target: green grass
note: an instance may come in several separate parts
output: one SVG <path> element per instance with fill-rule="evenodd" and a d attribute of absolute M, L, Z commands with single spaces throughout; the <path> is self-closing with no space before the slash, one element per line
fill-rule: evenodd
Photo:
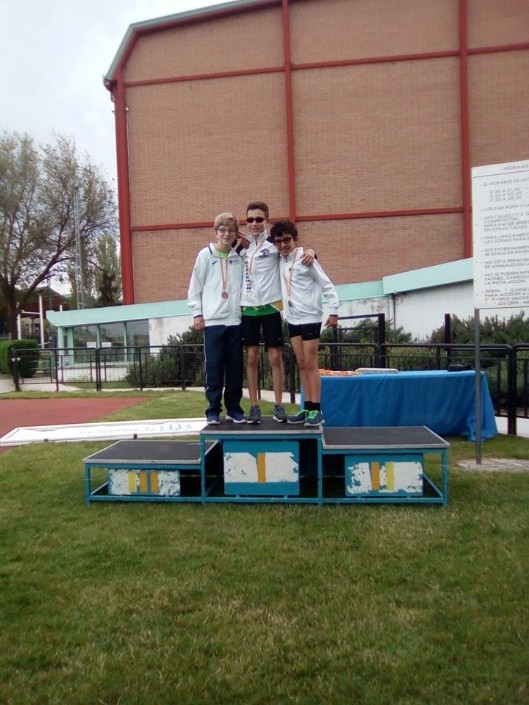
<path fill-rule="evenodd" d="M 526 705 L 529 701 L 529 580 L 529 474 L 483 473 L 456 469 L 456 460 L 475 457 L 475 444 L 452 438 L 449 506 L 357 506 L 131 504 L 84 504 L 82 459 L 107 443 L 45 444 L 19 447 L 0 455 L 0 703 L 4 705 L 282 704 L 319 705 Z M 204 395 L 187 393 L 162 394 L 108 417 L 112 420 L 202 415 Z M 483 457 L 529 457 L 529 440 L 499 436 L 483 444 Z"/>

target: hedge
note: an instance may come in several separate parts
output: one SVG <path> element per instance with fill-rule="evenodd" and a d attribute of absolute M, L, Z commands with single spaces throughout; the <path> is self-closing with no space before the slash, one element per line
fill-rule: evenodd
<path fill-rule="evenodd" d="M 38 343 L 34 340 L 24 339 L 16 340 L 0 341 L 0 373 L 13 376 L 13 366 L 12 359 L 15 354 L 20 358 L 19 365 L 19 377 L 24 378 L 29 378 L 34 375 L 38 365 L 39 359 Z"/>

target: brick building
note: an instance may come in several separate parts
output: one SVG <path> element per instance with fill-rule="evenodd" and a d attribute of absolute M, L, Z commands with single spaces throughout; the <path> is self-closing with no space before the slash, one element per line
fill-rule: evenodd
<path fill-rule="evenodd" d="M 236 0 L 224 4 L 131 25 L 104 80 L 115 106 L 124 303 L 145 303 L 185 298 L 191 269 L 198 249 L 210 240 L 212 220 L 216 213 L 231 209 L 243 220 L 246 202 L 256 199 L 268 201 L 272 219 L 289 218 L 297 222 L 303 241 L 314 247 L 335 284 L 375 281 L 390 275 L 472 257 L 470 167 L 529 158 L 527 115 L 529 97 L 529 0 Z"/>

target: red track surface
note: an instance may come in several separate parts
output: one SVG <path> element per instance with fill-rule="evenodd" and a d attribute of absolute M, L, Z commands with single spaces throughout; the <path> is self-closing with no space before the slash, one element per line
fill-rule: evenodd
<path fill-rule="evenodd" d="M 97 399 L 67 398 L 49 399 L 12 399 L 0 400 L 0 438 L 13 429 L 21 427 L 51 425 L 74 424 L 92 422 L 120 409 L 143 402 L 145 398 L 129 397 L 125 398 L 109 397 L 105 396 Z M 9 450 L 8 446 L 2 446 L 0 451 Z"/>

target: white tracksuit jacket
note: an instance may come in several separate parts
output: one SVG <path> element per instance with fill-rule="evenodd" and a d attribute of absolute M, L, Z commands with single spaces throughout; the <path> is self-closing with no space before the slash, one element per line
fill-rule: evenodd
<path fill-rule="evenodd" d="M 322 322 L 323 315 L 322 294 L 325 298 L 329 309 L 329 315 L 338 315 L 339 301 L 334 285 L 315 259 L 313 266 L 305 266 L 301 262 L 304 252 L 303 247 L 297 247 L 286 257 L 280 256 L 280 276 L 283 304 L 283 313 L 288 323 L 295 325 Z"/>
<path fill-rule="evenodd" d="M 242 257 L 233 250 L 229 252 L 227 260 L 223 261 L 214 245 L 210 244 L 198 253 L 191 278 L 188 291 L 188 305 L 192 310 L 194 317 L 202 315 L 206 326 L 223 325 L 228 326 L 241 324 L 241 293 L 244 265 Z M 223 283 L 223 274 L 226 283 L 227 299 L 222 299 Z"/>
<path fill-rule="evenodd" d="M 269 234 L 265 231 L 258 236 L 257 241 L 251 235 L 249 239 L 250 243 L 249 247 L 241 252 L 245 265 L 241 305 L 256 307 L 272 303 L 281 300 L 281 289 L 278 271 L 278 263 L 279 253 L 275 244 L 266 240 Z"/>

